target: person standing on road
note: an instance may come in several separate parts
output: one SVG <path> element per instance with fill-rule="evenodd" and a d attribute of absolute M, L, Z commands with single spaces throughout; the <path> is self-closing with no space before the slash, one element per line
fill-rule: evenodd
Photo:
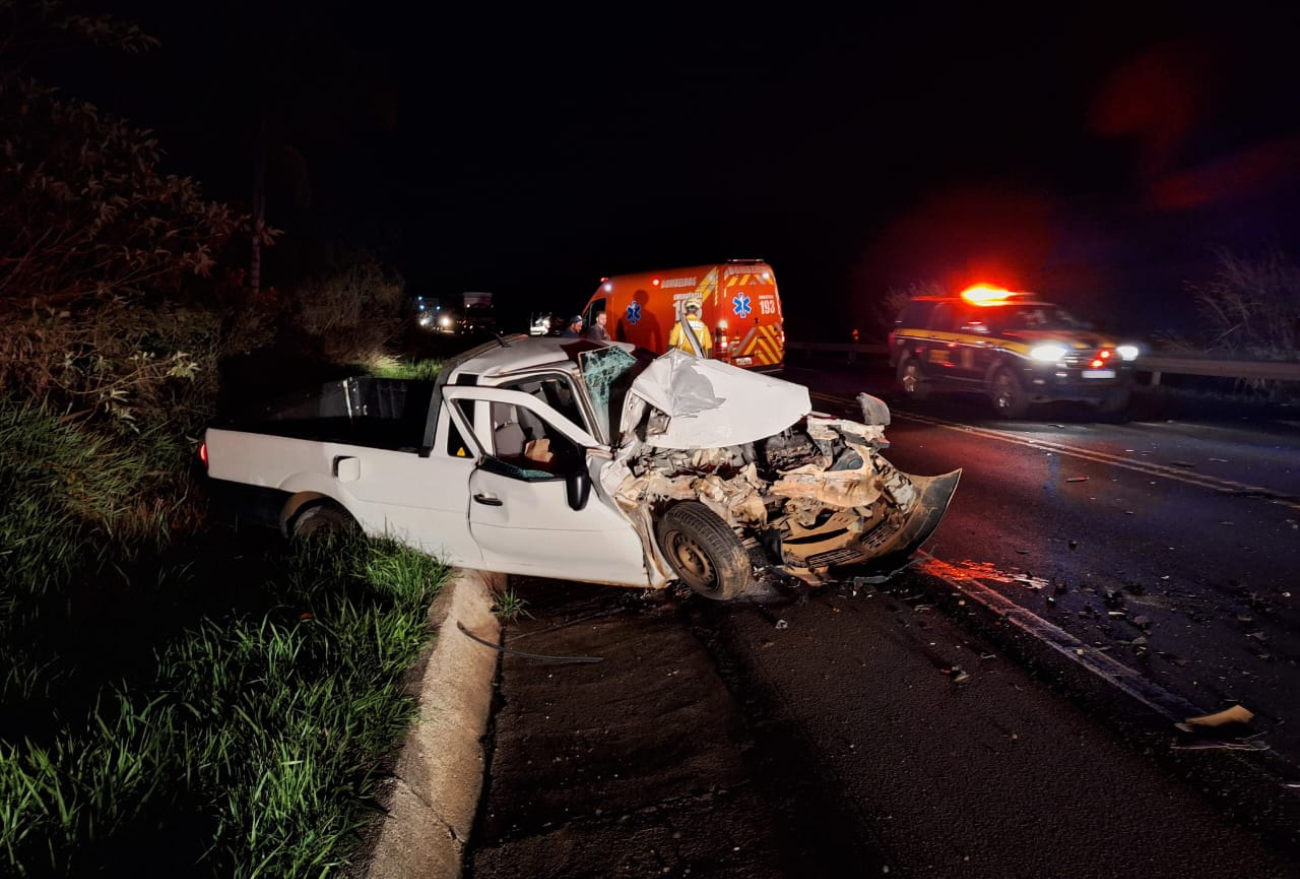
<path fill-rule="evenodd" d="M 696 300 L 686 302 L 684 318 L 676 323 L 671 331 L 669 338 L 669 347 L 679 349 L 689 354 L 695 354 L 690 337 L 683 327 L 683 323 L 688 323 L 696 338 L 702 351 L 701 356 L 707 359 L 711 357 L 712 347 L 712 339 L 708 329 L 700 317 L 700 305 Z"/>
<path fill-rule="evenodd" d="M 560 338 L 582 338 L 583 319 L 581 315 L 574 315 L 570 320 L 567 327 L 560 333 Z"/>
<path fill-rule="evenodd" d="M 610 336 L 606 328 L 607 316 L 605 312 L 601 311 L 595 316 L 594 323 L 586 329 L 586 338 L 592 341 L 602 342 L 606 342 L 610 341 Z"/>

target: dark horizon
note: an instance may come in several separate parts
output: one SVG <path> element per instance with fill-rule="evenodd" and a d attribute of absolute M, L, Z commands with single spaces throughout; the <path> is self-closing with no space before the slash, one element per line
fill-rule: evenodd
<path fill-rule="evenodd" d="M 580 308 L 604 275 L 749 257 L 767 259 L 779 277 L 791 338 L 839 338 L 852 324 L 867 327 L 875 303 L 889 288 L 927 279 L 955 285 L 983 279 L 1042 291 L 1092 319 L 1128 331 L 1194 330 L 1186 284 L 1210 281 L 1217 247 L 1257 256 L 1271 248 L 1294 249 L 1300 202 L 1300 127 L 1288 59 L 1300 13 L 1271 3 L 1223 8 L 1212 4 L 1102 5 L 1062 12 L 1005 4 L 983 8 L 937 3 L 817 22 L 748 15 L 741 24 L 718 13 L 626 25 L 611 18 L 443 18 L 382 3 L 161 4 L 153 0 L 101 3 L 163 40 L 161 49 L 133 58 L 98 51 L 50 68 L 49 79 L 156 132 L 174 170 L 199 178 L 209 196 L 248 205 L 254 139 L 264 118 L 275 138 L 268 221 L 287 230 L 286 240 L 342 240 L 374 247 L 398 265 L 413 293 L 491 290 L 506 307 Z"/>

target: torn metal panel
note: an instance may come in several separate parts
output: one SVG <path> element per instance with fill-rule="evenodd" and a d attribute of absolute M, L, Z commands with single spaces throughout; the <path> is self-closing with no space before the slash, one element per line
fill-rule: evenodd
<path fill-rule="evenodd" d="M 632 392 L 660 411 L 668 419 L 660 432 L 646 434 L 645 443 L 660 448 L 694 449 L 740 445 L 777 434 L 794 424 L 811 411 L 811 402 L 805 387 L 740 369 L 718 361 L 699 359 L 674 349 L 655 360 L 633 381 Z M 625 431 L 633 425 L 624 423 Z"/>
<path fill-rule="evenodd" d="M 882 477 L 875 466 L 872 456 L 864 447 L 849 444 L 857 453 L 858 467 L 830 470 L 812 463 L 786 473 L 770 487 L 774 495 L 792 498 L 812 498 L 825 505 L 841 509 L 868 507 L 877 502 L 885 489 Z"/>

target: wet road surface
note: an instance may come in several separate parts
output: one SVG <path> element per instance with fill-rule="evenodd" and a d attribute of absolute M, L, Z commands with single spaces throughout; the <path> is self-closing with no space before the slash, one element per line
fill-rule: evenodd
<path fill-rule="evenodd" d="M 1010 423 L 991 418 L 975 403 L 895 404 L 886 457 L 903 471 L 925 474 L 963 467 L 962 483 L 942 524 L 926 548 L 933 557 L 918 567 L 934 577 L 926 588 L 936 597 L 965 590 L 990 592 L 1072 635 L 1086 651 L 1100 651 L 1202 714 L 1241 704 L 1256 716 L 1234 735 L 1268 747 L 1280 778 L 1300 781 L 1300 563 L 1300 427 L 1284 421 L 1151 420 L 1108 425 L 1075 410 Z M 829 408 L 845 405 L 860 384 L 880 394 L 879 377 L 805 372 L 792 376 L 814 387 L 814 402 Z"/>
<path fill-rule="evenodd" d="M 827 587 L 770 605 L 720 604 L 678 592 L 655 594 L 538 580 L 514 582 L 532 615 L 505 626 L 505 647 L 535 656 L 503 655 L 491 737 L 489 775 L 465 870 L 472 877 L 646 876 L 793 877 L 894 875 L 928 877 L 1300 877 L 1292 844 L 1242 826 L 1290 820 L 1275 801 L 1257 801 L 1253 815 L 1226 806 L 1201 790 L 1215 775 L 1200 761 L 1223 761 L 1224 753 L 1156 754 L 1173 733 L 1152 734 L 1148 717 L 1129 730 L 1090 718 L 1124 711 L 1089 696 L 1071 697 L 1069 683 L 1042 669 L 1031 675 L 992 641 L 984 641 L 926 602 L 911 571 L 877 588 Z M 599 663 L 562 662 L 572 657 L 602 657 Z"/>

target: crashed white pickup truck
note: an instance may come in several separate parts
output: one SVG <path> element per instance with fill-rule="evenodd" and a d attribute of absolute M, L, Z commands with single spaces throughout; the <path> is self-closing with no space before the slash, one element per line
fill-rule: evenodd
<path fill-rule="evenodd" d="M 267 407 L 254 419 L 208 429 L 203 450 L 215 496 L 293 536 L 356 529 L 401 540 L 465 568 L 660 589 L 679 579 L 702 594 L 720 600 L 742 596 L 768 572 L 782 572 L 812 583 L 824 582 L 833 568 L 884 557 L 905 556 L 927 539 L 945 512 L 961 471 L 933 477 L 905 476 L 880 456 L 889 410 L 877 399 L 860 395 L 866 424 L 812 413 L 806 387 L 674 351 L 656 358 L 625 344 L 516 336 L 466 352 L 446 365 L 435 382 L 356 378 L 326 385 L 322 391 Z"/>

